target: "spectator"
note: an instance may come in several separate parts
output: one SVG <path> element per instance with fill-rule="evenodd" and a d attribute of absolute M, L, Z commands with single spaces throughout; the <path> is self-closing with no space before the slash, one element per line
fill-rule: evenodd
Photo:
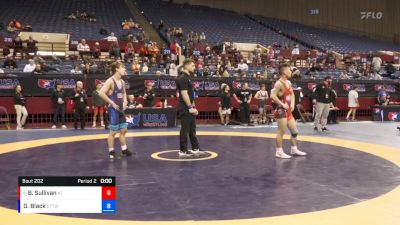
<path fill-rule="evenodd" d="M 85 118 L 86 120 L 85 110 L 86 110 L 90 109 L 87 103 L 87 96 L 86 92 L 83 88 L 83 84 L 81 81 L 77 81 L 75 90 L 74 91 L 73 95 L 71 98 L 74 102 L 75 103 L 74 114 L 74 126 L 75 130 L 78 129 L 78 118 L 79 116 L 80 123 L 80 127 L 83 131 L 85 128 Z"/>
<path fill-rule="evenodd" d="M 101 116 L 100 117 L 101 127 L 104 127 L 104 113 L 105 103 L 103 99 L 99 96 L 99 92 L 102 87 L 102 83 L 98 83 L 96 86 L 96 90 L 94 90 L 92 94 L 93 106 L 92 105 L 93 113 L 93 126 L 91 127 L 95 128 L 96 126 L 97 115 Z"/>
<path fill-rule="evenodd" d="M 229 124 L 231 112 L 231 100 L 230 89 L 229 85 L 223 83 L 221 87 L 222 91 L 220 98 L 220 105 L 219 110 L 221 118 L 221 125 L 225 125 L 225 126 Z"/>
<path fill-rule="evenodd" d="M 73 69 L 69 72 L 72 74 L 82 74 L 82 71 L 80 65 L 75 65 L 74 69 Z"/>
<path fill-rule="evenodd" d="M 115 38 L 115 35 L 112 31 L 109 36 L 105 38 L 107 41 L 112 42 L 117 42 L 118 40 L 116 36 Z"/>
<path fill-rule="evenodd" d="M 382 77 L 378 72 L 374 71 L 373 75 L 373 79 L 376 80 L 382 80 Z"/>
<path fill-rule="evenodd" d="M 160 24 L 159 22 L 158 28 L 159 30 L 163 30 L 164 26 L 164 24 L 163 20 L 160 20 Z"/>
<path fill-rule="evenodd" d="M 346 72 L 341 72 L 341 76 L 340 74 L 339 79 L 350 79 L 350 78 Z"/>
<path fill-rule="evenodd" d="M 13 69 L 17 68 L 17 64 L 11 56 L 7 56 L 7 57 L 3 64 L 3 68 L 12 69 Z"/>
<path fill-rule="evenodd" d="M 65 124 L 65 116 L 66 98 L 66 94 L 63 89 L 63 85 L 60 83 L 59 82 L 56 86 L 56 88 L 53 92 L 51 96 L 51 99 L 53 103 L 54 114 L 53 119 L 53 124 L 52 129 L 56 129 L 58 116 L 60 113 L 61 118 L 61 122 L 62 126 L 63 129 L 67 128 Z"/>
<path fill-rule="evenodd" d="M 129 60 L 133 59 L 135 53 L 132 43 L 130 43 L 130 42 L 126 44 L 125 49 L 125 56 L 124 54 L 125 62 L 131 61 Z"/>
<path fill-rule="evenodd" d="M 348 97 L 348 103 L 349 111 L 346 117 L 346 120 L 349 121 L 350 119 L 350 115 L 352 115 L 352 122 L 353 120 L 354 122 L 357 109 L 360 105 L 359 106 L 358 95 L 358 87 L 354 87 L 354 84 L 352 87 L 353 89 L 349 92 Z"/>
<path fill-rule="evenodd" d="M 83 61 L 84 57 L 85 56 L 90 55 L 90 48 L 88 44 L 87 44 L 85 39 L 83 39 L 80 41 L 82 42 L 77 45 L 77 49 L 79 53 L 79 54 L 81 57 Z"/>
<path fill-rule="evenodd" d="M 239 65 L 238 63 L 237 69 L 243 71 L 247 71 L 248 69 L 248 65 L 243 61 L 245 60 L 241 59 Z"/>
<path fill-rule="evenodd" d="M 29 36 L 29 39 L 25 41 L 27 44 L 26 54 L 28 57 L 30 53 L 33 53 L 35 57 L 37 54 L 38 49 L 36 45 L 39 42 L 35 40 L 34 40 L 32 36 Z"/>
<path fill-rule="evenodd" d="M 143 108 L 142 104 L 138 103 L 135 99 L 134 95 L 129 95 L 128 98 L 128 102 L 127 106 L 129 109 L 138 108 Z"/>
<path fill-rule="evenodd" d="M 36 64 L 35 67 L 35 69 L 33 71 L 34 74 L 39 74 L 43 73 L 43 71 L 40 64 Z"/>
<path fill-rule="evenodd" d="M 100 42 L 95 42 L 95 46 L 94 46 L 92 54 L 95 59 L 99 59 L 101 55 L 101 49 L 99 43 Z"/>
<path fill-rule="evenodd" d="M 299 56 L 300 53 L 299 46 L 296 44 L 294 48 L 292 50 L 292 58 L 295 57 Z"/>
<path fill-rule="evenodd" d="M 386 88 L 386 87 L 384 84 L 379 91 L 377 98 L 377 101 L 379 105 L 383 105 L 384 106 L 388 105 L 390 97 L 387 93 Z"/>
<path fill-rule="evenodd" d="M 14 51 L 13 52 L 13 56 L 15 57 L 17 53 L 20 53 L 22 59 L 23 57 L 23 43 L 20 37 L 18 35 L 13 41 L 13 47 Z"/>
<path fill-rule="evenodd" d="M 374 72 L 379 72 L 381 68 L 382 63 L 382 59 L 378 56 L 377 55 L 373 57 L 371 65 Z"/>
<path fill-rule="evenodd" d="M 24 66 L 23 72 L 26 73 L 31 73 L 35 70 L 36 66 L 33 59 L 29 59 L 29 63 Z"/>
<path fill-rule="evenodd" d="M 203 43 L 206 41 L 206 36 L 204 32 L 203 31 L 200 35 L 199 40 L 202 44 Z"/>
<path fill-rule="evenodd" d="M 141 67 L 137 59 L 136 59 L 132 65 L 132 70 L 134 75 L 140 75 Z"/>
<path fill-rule="evenodd" d="M 175 77 L 179 76 L 178 75 L 178 71 L 177 66 L 173 63 L 171 63 L 170 66 L 169 71 L 169 75 Z"/>
<path fill-rule="evenodd" d="M 141 70 L 142 73 L 146 73 L 150 70 L 149 69 L 146 62 L 144 62 Z"/>
<path fill-rule="evenodd" d="M 161 71 L 157 70 L 155 74 L 156 77 L 160 77 L 162 75 Z"/>
<path fill-rule="evenodd" d="M 25 108 L 26 100 L 22 93 L 22 90 L 21 85 L 17 85 L 15 89 L 14 100 L 14 106 L 16 111 L 17 117 L 16 116 L 17 126 L 16 130 L 19 130 L 24 129 L 26 120 L 28 115 L 28 114 L 26 107 Z"/>
<path fill-rule="evenodd" d="M 117 41 L 113 42 L 112 43 L 110 46 L 109 53 L 109 57 L 112 58 L 116 59 L 120 58 L 122 60 L 121 50 Z"/>
<path fill-rule="evenodd" d="M 146 85 L 146 89 L 143 96 L 144 102 L 144 107 L 152 107 L 155 95 L 153 88 L 153 82 L 147 82 Z"/>

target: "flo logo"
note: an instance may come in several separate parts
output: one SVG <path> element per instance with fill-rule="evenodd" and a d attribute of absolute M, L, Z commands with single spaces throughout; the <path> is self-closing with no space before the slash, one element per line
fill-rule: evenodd
<path fill-rule="evenodd" d="M 383 13 L 381 12 L 360 12 L 361 18 L 362 19 L 382 19 L 383 15 Z"/>
<path fill-rule="evenodd" d="M 46 89 L 50 89 L 55 88 L 55 85 L 58 84 L 62 84 L 65 89 L 72 89 L 76 87 L 76 81 L 73 79 L 38 79 L 37 84 L 39 88 Z"/>
<path fill-rule="evenodd" d="M 393 85 L 385 85 L 385 88 L 386 86 L 386 91 L 390 93 L 394 93 L 395 91 L 395 86 Z M 380 84 L 375 84 L 374 87 L 375 91 L 380 91 L 383 87 L 384 85 Z"/>

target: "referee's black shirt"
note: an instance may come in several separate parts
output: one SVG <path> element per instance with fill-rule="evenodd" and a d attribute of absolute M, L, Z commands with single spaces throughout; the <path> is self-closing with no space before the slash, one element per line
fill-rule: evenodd
<path fill-rule="evenodd" d="M 178 77 L 177 80 L 177 89 L 179 92 L 179 99 L 180 103 L 182 103 L 186 105 L 184 102 L 181 92 L 183 90 L 187 90 L 190 99 L 190 103 L 193 104 L 194 98 L 194 89 L 190 79 L 190 75 L 183 72 L 181 72 Z"/>
<path fill-rule="evenodd" d="M 322 103 L 328 104 L 331 103 L 332 99 L 331 94 L 332 94 L 331 89 L 332 88 L 328 87 L 323 84 L 318 84 L 314 92 L 314 98 L 315 98 L 317 102 Z"/>

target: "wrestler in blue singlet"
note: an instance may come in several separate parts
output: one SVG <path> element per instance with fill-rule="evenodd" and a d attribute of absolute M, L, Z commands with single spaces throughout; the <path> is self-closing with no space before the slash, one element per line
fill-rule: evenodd
<path fill-rule="evenodd" d="M 123 103 L 124 99 L 125 89 L 124 85 L 125 85 L 124 81 L 122 81 L 121 88 L 118 88 L 118 86 L 114 78 L 110 78 L 113 80 L 114 84 L 113 92 L 112 93 L 109 97 L 113 102 L 119 106 L 119 110 L 114 109 L 110 104 L 108 107 L 108 111 L 110 120 L 110 124 L 109 126 L 112 131 L 118 131 L 122 129 L 127 128 L 127 125 L 125 116 L 123 112 Z"/>

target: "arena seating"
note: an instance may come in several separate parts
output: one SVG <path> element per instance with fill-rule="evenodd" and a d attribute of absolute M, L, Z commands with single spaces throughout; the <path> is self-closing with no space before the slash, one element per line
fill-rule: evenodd
<path fill-rule="evenodd" d="M 29 1 L 21 0 L 8 1 L 3 3 L 0 9 L 0 22 L 6 24 L 13 19 L 20 21 L 24 25 L 28 24 L 32 26 L 34 32 L 46 32 L 67 33 L 71 34 L 73 40 L 82 38 L 99 40 L 106 37 L 98 33 L 101 27 L 105 27 L 110 32 L 114 32 L 117 37 L 121 36 L 124 32 L 121 27 L 121 23 L 126 19 L 132 18 L 134 19 L 127 6 L 123 0 L 89 0 L 83 1 L 43 0 L 31 0 Z M 70 20 L 64 18 L 77 10 L 86 12 L 90 14 L 93 12 L 97 20 L 96 22 Z M 0 36 L 6 37 L 12 35 L 5 29 L 0 32 Z M 137 30 L 135 32 L 141 32 Z"/>
<path fill-rule="evenodd" d="M 329 30 L 325 29 L 308 26 L 297 23 L 271 18 L 251 15 L 249 17 L 271 29 L 277 31 L 305 42 L 306 43 L 314 46 L 318 49 L 326 50 L 330 49 L 340 53 L 349 53 L 353 52 L 366 53 L 370 51 L 389 50 L 394 51 L 392 50 L 400 51 L 400 46 L 385 42 L 371 39 L 366 37 L 353 35 Z"/>
<path fill-rule="evenodd" d="M 206 42 L 210 44 L 221 43 L 226 40 L 229 41 L 251 43 L 259 43 L 265 45 L 271 45 L 275 43 L 282 44 L 291 41 L 285 37 L 274 32 L 254 22 L 243 16 L 236 13 L 207 7 L 175 4 L 166 1 L 156 0 L 137 0 L 138 7 L 143 11 L 145 15 L 153 24 L 157 25 L 162 19 L 166 27 L 182 27 L 185 35 L 191 31 L 199 33 L 204 32 L 207 38 Z"/>

